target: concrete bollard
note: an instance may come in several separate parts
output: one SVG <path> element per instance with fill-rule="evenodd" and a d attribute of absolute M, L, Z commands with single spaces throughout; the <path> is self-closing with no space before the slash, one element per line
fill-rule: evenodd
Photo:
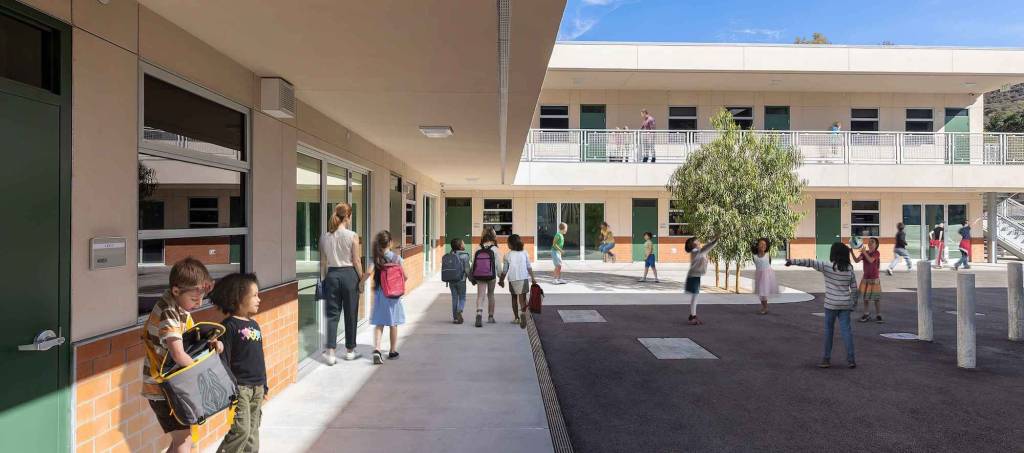
<path fill-rule="evenodd" d="M 1018 262 L 1008 263 L 1008 317 L 1009 327 L 1008 338 L 1012 341 L 1024 341 L 1024 308 L 1024 264 Z"/>
<path fill-rule="evenodd" d="M 924 341 L 933 341 L 933 317 L 932 294 L 932 282 L 930 261 L 920 260 L 917 264 L 917 299 L 918 321 L 918 339 Z"/>
<path fill-rule="evenodd" d="M 957 363 L 959 368 L 972 369 L 976 368 L 976 333 L 975 324 L 976 314 L 975 291 L 975 274 L 962 273 L 957 275 Z"/>

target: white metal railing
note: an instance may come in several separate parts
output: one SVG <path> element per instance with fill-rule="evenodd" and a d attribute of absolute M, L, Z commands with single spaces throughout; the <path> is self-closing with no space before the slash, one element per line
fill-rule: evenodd
<path fill-rule="evenodd" d="M 1011 198 L 1007 198 L 998 204 L 997 205 L 997 211 L 998 215 L 1007 217 L 1015 221 L 1024 223 L 1024 205 Z"/>
<path fill-rule="evenodd" d="M 767 131 L 743 131 L 749 133 L 775 137 L 781 145 L 793 147 L 801 153 L 806 164 L 927 164 L 1024 165 L 1024 134 L 992 133 L 915 133 L 893 132 Z M 688 155 L 718 137 L 719 132 L 704 130 L 682 131 L 652 130 L 584 130 L 580 129 L 554 130 L 530 129 L 522 157 L 522 161 L 579 162 L 643 162 L 676 163 L 684 161 Z"/>

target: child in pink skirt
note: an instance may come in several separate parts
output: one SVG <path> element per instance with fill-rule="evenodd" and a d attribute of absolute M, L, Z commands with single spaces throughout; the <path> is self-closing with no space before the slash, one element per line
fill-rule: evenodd
<path fill-rule="evenodd" d="M 762 307 L 758 314 L 764 315 L 768 313 L 768 297 L 779 294 L 779 289 L 774 271 L 771 267 L 771 258 L 769 254 L 769 250 L 770 246 L 767 238 L 761 238 L 756 241 L 752 247 L 753 259 L 756 271 L 755 275 L 754 284 L 755 293 L 759 296 Z"/>

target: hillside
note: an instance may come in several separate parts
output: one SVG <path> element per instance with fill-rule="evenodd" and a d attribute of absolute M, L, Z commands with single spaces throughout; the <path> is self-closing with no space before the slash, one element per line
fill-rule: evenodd
<path fill-rule="evenodd" d="M 1011 86 L 1005 91 L 998 90 L 985 93 L 984 98 L 986 124 L 991 114 L 1009 111 L 1017 111 L 1024 110 L 1024 83 Z"/>

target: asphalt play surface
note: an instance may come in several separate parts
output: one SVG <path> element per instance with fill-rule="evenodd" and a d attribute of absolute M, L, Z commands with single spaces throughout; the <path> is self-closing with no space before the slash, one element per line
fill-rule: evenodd
<path fill-rule="evenodd" d="M 817 369 L 822 352 L 822 319 L 811 314 L 822 311 L 820 274 L 809 272 L 779 272 L 780 282 L 815 294 L 815 301 L 775 305 L 768 316 L 756 315 L 757 305 L 711 305 L 699 307 L 705 326 L 686 326 L 687 306 L 647 306 L 641 305 L 548 307 L 535 319 L 573 445 L 578 452 L 775 451 L 1024 452 L 1024 343 L 1007 342 L 1006 286 L 977 288 L 977 321 L 978 369 L 965 371 L 956 367 L 956 316 L 944 312 L 955 309 L 955 288 L 935 288 L 935 342 L 884 339 L 879 333 L 916 332 L 916 302 L 911 274 L 883 278 L 883 302 L 884 324 L 853 322 L 858 368 L 846 369 L 844 350 L 837 329 L 831 369 Z M 718 360 L 658 360 L 638 341 L 638 337 L 686 337 L 718 356 Z M 563 323 L 557 309 L 595 309 L 608 321 L 604 323 Z M 978 282 L 994 280 L 981 274 Z M 948 275 L 935 280 L 949 282 Z"/>

